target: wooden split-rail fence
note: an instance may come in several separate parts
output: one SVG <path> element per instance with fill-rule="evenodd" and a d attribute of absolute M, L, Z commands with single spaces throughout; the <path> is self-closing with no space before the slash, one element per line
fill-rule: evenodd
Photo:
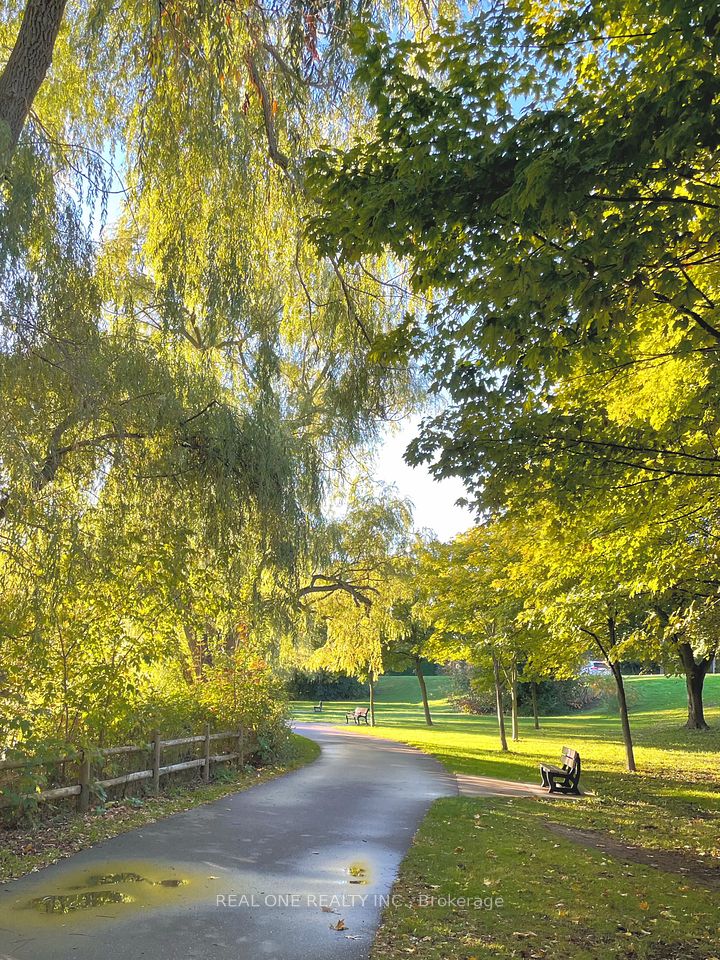
<path fill-rule="evenodd" d="M 27 795 L 27 799 L 46 801 L 77 797 L 77 811 L 84 814 L 89 808 L 90 792 L 147 780 L 151 781 L 152 792 L 158 794 L 160 789 L 160 778 L 165 775 L 198 768 L 202 770 L 202 777 L 205 782 L 210 782 L 211 765 L 238 760 L 243 767 L 248 744 L 245 731 L 211 733 L 208 724 L 203 735 L 162 740 L 159 730 L 153 732 L 151 743 L 103 748 L 94 748 L 59 757 L 15 760 L 0 760 L 0 775 L 6 771 L 19 771 L 30 767 L 71 763 L 79 763 L 78 783 L 43 790 Z M 144 754 L 148 759 L 147 768 L 104 779 L 92 779 L 93 763 L 126 754 Z M 203 756 L 162 765 L 162 757 L 164 749 L 188 746 L 197 747 L 201 743 L 203 747 Z M 232 740 L 236 746 L 232 752 L 212 754 L 212 744 L 222 740 Z M 8 805 L 9 801 L 0 797 L 0 805 Z"/>

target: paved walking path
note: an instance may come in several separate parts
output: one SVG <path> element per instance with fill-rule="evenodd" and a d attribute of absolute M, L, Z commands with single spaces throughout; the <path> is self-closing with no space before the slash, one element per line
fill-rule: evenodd
<path fill-rule="evenodd" d="M 547 788 L 540 785 L 498 779 L 496 778 L 465 774 L 456 774 L 456 780 L 460 796 L 477 797 L 489 796 L 496 797 L 530 797 L 554 800 L 574 800 L 579 799 L 578 795 L 557 793 L 550 794 Z"/>
<path fill-rule="evenodd" d="M 418 824 L 435 798 L 458 793 L 455 780 L 433 759 L 408 746 L 321 724 L 302 724 L 302 733 L 322 745 L 319 761 L 283 777 L 113 838 L 23 879 L 0 887 L 0 960 L 243 960 L 360 960 L 367 957 L 383 903 Z M 42 898 L 69 897 L 84 901 L 98 896 L 107 902 L 70 913 L 45 913 L 44 909 L 61 908 L 66 901 Z"/>
<path fill-rule="evenodd" d="M 456 777 L 459 793 L 463 796 L 525 797 L 549 797 L 548 790 L 537 784 L 531 784 L 502 780 L 497 778 L 463 774 L 457 774 Z M 553 793 L 552 797 L 559 796 Z"/>

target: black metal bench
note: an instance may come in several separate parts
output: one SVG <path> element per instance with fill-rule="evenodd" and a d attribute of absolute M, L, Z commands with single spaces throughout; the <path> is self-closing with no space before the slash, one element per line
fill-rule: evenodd
<path fill-rule="evenodd" d="M 313 706 L 313 711 L 316 713 L 322 713 L 323 709 L 323 702 L 321 699 L 318 704 Z"/>
<path fill-rule="evenodd" d="M 346 725 L 351 720 L 353 720 L 357 726 L 361 722 L 359 721 L 364 720 L 365 724 L 369 726 L 369 707 L 358 707 L 352 712 L 346 713 L 345 718 Z"/>
<path fill-rule="evenodd" d="M 579 795 L 579 782 L 581 771 L 581 761 L 579 753 L 575 750 L 567 747 L 563 747 L 560 767 L 542 764 L 540 766 L 542 785 L 548 788 L 550 793 L 556 792 Z"/>

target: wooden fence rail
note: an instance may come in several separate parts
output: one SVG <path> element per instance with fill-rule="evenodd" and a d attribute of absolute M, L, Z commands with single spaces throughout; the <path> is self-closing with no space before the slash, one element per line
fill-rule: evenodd
<path fill-rule="evenodd" d="M 79 761 L 79 783 L 43 790 L 26 797 L 40 802 L 77 796 L 77 811 L 83 813 L 87 811 L 91 792 L 100 788 L 104 789 L 145 780 L 152 780 L 152 791 L 158 794 L 160 787 L 160 777 L 168 774 L 202 767 L 203 782 L 209 782 L 212 764 L 239 760 L 242 767 L 245 757 L 245 735 L 242 727 L 238 731 L 211 733 L 207 724 L 203 735 L 163 740 L 159 731 L 154 731 L 151 743 L 95 749 L 70 753 L 60 757 L 0 761 L 0 772 L 18 770 L 30 767 Z M 146 768 L 111 778 L 92 780 L 92 764 L 95 756 L 104 758 L 133 753 L 150 755 L 152 763 Z M 162 753 L 165 748 L 203 744 L 203 756 L 162 766 Z M 227 753 L 211 754 L 210 744 L 220 740 L 234 740 L 237 748 Z M 0 805 L 7 806 L 9 802 L 0 795 Z"/>

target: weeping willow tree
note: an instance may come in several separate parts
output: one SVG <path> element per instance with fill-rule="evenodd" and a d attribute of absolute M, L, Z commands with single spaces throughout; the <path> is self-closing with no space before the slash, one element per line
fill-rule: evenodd
<path fill-rule="evenodd" d="M 408 592 L 408 560 L 412 546 L 412 513 L 409 503 L 398 498 L 392 488 L 373 491 L 358 485 L 351 491 L 346 513 L 334 522 L 326 524 L 316 560 L 320 565 L 299 592 L 303 606 L 306 643 L 294 651 L 300 662 L 312 669 L 323 668 L 353 676 L 369 684 L 371 723 L 375 724 L 374 683 L 383 672 L 383 659 L 389 645 L 406 633 L 406 624 L 399 605 Z"/>
<path fill-rule="evenodd" d="M 295 627 L 320 577 L 336 573 L 338 531 L 321 517 L 324 497 L 385 420 L 414 404 L 420 392 L 410 369 L 368 362 L 370 344 L 399 320 L 409 303 L 403 285 L 387 281 L 390 261 L 372 257 L 351 266 L 310 247 L 303 228 L 315 204 L 302 177 L 304 157 L 322 142 L 344 143 L 364 129 L 368 110 L 350 88 L 352 24 L 363 15 L 406 34 L 435 15 L 426 6 L 281 3 L 272 6 L 181 0 L 44 2 L 5 3 L 0 17 L 0 339 L 0 396 L 6 419 L 0 441 L 0 718 L 6 742 L 34 724 L 61 738 L 120 736 L 123 707 L 145 697 L 149 677 L 174 678 L 181 692 L 219 679 L 219 665 L 251 649 L 261 658 Z M 343 589 L 331 593 L 340 619 L 351 594 Z"/>

